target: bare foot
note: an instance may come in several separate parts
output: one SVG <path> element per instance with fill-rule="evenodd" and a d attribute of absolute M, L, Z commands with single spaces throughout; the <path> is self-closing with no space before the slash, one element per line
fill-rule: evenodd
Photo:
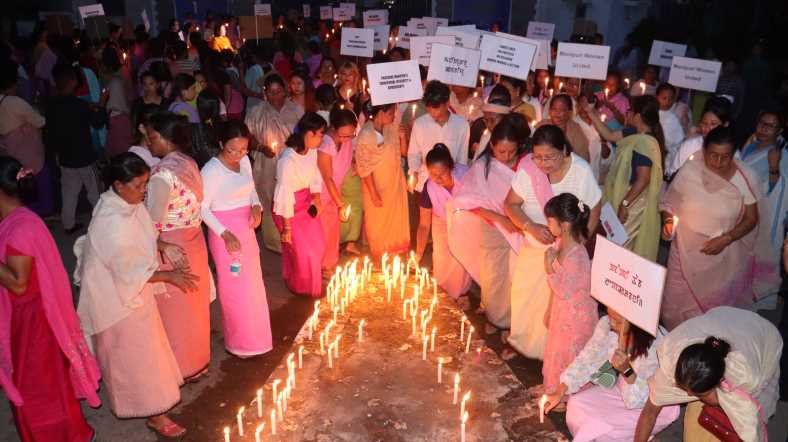
<path fill-rule="evenodd" d="M 358 247 L 355 242 L 348 242 L 345 247 L 345 251 L 350 254 L 353 255 L 360 255 L 361 253 L 360 249 Z"/>
<path fill-rule="evenodd" d="M 166 415 L 162 414 L 157 416 L 150 417 L 146 422 L 147 427 L 158 434 L 166 438 L 178 438 L 182 436 L 186 433 L 186 429 L 182 427 L 173 421 Z"/>

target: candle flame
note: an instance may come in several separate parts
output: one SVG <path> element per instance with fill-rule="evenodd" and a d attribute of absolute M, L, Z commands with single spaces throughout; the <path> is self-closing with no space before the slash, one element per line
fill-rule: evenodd
<path fill-rule="evenodd" d="M 469 415 L 467 411 L 466 410 L 463 414 L 462 419 L 462 424 L 465 424 L 467 421 L 469 417 Z"/>
<path fill-rule="evenodd" d="M 409 173 L 408 184 L 409 189 L 412 193 L 413 190 L 415 190 L 416 182 L 416 178 L 414 173 L 412 172 Z"/>
<path fill-rule="evenodd" d="M 606 116 L 605 114 L 601 114 L 600 117 L 601 121 L 604 122 L 606 121 Z"/>
<path fill-rule="evenodd" d="M 351 214 L 351 206 L 349 203 L 343 211 L 343 218 L 348 220 Z"/>

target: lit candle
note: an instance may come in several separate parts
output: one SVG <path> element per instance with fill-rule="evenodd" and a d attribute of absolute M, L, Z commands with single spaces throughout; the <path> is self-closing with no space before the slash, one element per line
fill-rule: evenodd
<path fill-rule="evenodd" d="M 302 345 L 300 345 L 298 352 L 298 368 L 301 369 L 303 368 L 303 356 L 304 346 Z"/>
<path fill-rule="evenodd" d="M 366 320 L 362 319 L 361 320 L 359 323 L 358 330 L 358 343 L 363 342 L 363 328 Z"/>
<path fill-rule="evenodd" d="M 325 331 L 320 333 L 320 352 L 322 355 L 325 351 L 324 347 L 325 345 Z"/>
<path fill-rule="evenodd" d="M 453 404 L 456 405 L 458 400 L 459 391 L 460 377 L 459 373 L 456 373 L 455 376 L 454 380 L 453 399 Z"/>
<path fill-rule="evenodd" d="M 645 95 L 646 88 L 646 84 L 645 83 L 641 81 L 640 83 L 641 95 Z"/>
<path fill-rule="evenodd" d="M 365 90 L 366 90 L 366 79 L 362 79 L 362 91 Z"/>
<path fill-rule="evenodd" d="M 564 84 L 561 80 L 559 83 L 559 92 L 563 91 L 564 87 Z"/>
<path fill-rule="evenodd" d="M 347 89 L 346 92 L 346 97 L 348 102 L 350 101 L 351 95 L 351 89 Z"/>
<path fill-rule="evenodd" d="M 474 327 L 472 326 L 471 326 L 468 334 L 466 346 L 465 353 L 469 353 L 472 335 L 474 331 Z"/>
<path fill-rule="evenodd" d="M 673 218 L 673 224 L 670 237 L 671 240 L 675 239 L 676 234 L 679 221 L 679 217 L 674 215 L 672 218 Z"/>
<path fill-rule="evenodd" d="M 240 437 L 244 437 L 243 422 L 243 416 L 245 409 L 246 408 L 242 406 L 239 410 L 237 414 L 237 418 L 238 432 Z"/>
<path fill-rule="evenodd" d="M 442 382 L 442 373 L 443 361 L 443 357 L 439 357 L 438 359 L 438 363 L 437 380 L 440 385 Z"/>
<path fill-rule="evenodd" d="M 625 78 L 624 80 L 626 88 L 629 89 L 630 85 L 630 81 L 629 78 Z"/>
<path fill-rule="evenodd" d="M 333 368 L 333 354 L 332 349 L 333 343 L 328 346 L 328 362 L 329 368 Z"/>
<path fill-rule="evenodd" d="M 601 114 L 600 117 L 601 121 L 604 122 L 606 121 L 606 116 L 605 114 Z"/>
<path fill-rule="evenodd" d="M 434 327 L 432 329 L 430 341 L 431 341 L 430 346 L 430 351 L 434 351 L 436 334 L 438 328 Z"/>
<path fill-rule="evenodd" d="M 271 146 L 272 150 L 275 156 L 278 153 L 277 148 L 277 142 L 274 141 Z"/>
<path fill-rule="evenodd" d="M 609 88 L 605 88 L 604 90 L 604 94 L 605 100 L 607 100 L 609 96 Z"/>
<path fill-rule="evenodd" d="M 263 390 L 262 388 L 257 390 L 257 395 L 256 399 L 257 405 L 257 410 L 258 418 L 262 418 L 263 416 L 263 411 L 262 400 Z"/>
<path fill-rule="evenodd" d="M 279 395 L 278 399 L 276 403 L 276 407 L 278 419 L 280 422 L 283 421 L 284 406 L 285 394 L 284 389 Z"/>
<path fill-rule="evenodd" d="M 473 97 L 476 98 L 478 97 L 478 91 L 474 91 L 474 93 Z"/>
<path fill-rule="evenodd" d="M 546 90 L 549 86 L 549 77 L 546 77 L 544 81 L 544 87 Z"/>
<path fill-rule="evenodd" d="M 273 401 L 274 403 L 277 399 L 277 394 L 278 386 L 281 382 L 281 380 L 279 379 L 277 379 L 273 381 L 272 386 L 272 395 Z"/>
<path fill-rule="evenodd" d="M 466 403 L 470 398 L 471 394 L 470 390 L 463 395 L 461 402 L 461 411 L 460 415 L 462 416 L 466 414 Z"/>
<path fill-rule="evenodd" d="M 545 407 L 547 403 L 547 395 L 542 395 L 542 396 L 539 402 L 539 418 L 540 424 L 544 424 Z"/>
<path fill-rule="evenodd" d="M 411 319 L 412 325 L 412 335 L 415 336 L 416 334 L 416 317 L 415 313 L 412 312 L 411 316 L 412 320 Z"/>
<path fill-rule="evenodd" d="M 485 77 L 484 75 L 480 75 L 480 83 L 481 87 L 484 87 L 485 83 Z"/>
<path fill-rule="evenodd" d="M 462 415 L 461 422 L 461 442 L 465 442 L 466 440 L 466 423 L 468 419 L 468 414 L 467 412 Z"/>
<path fill-rule="evenodd" d="M 224 427 L 223 434 L 224 432 L 224 438 L 225 442 L 230 442 L 230 427 Z"/>
<path fill-rule="evenodd" d="M 331 37 L 330 36 L 327 32 L 325 35 L 325 39 L 327 40 Z"/>
<path fill-rule="evenodd" d="M 334 344 L 334 354 L 335 358 L 338 358 L 339 356 L 339 344 L 341 340 L 342 336 L 342 334 L 338 334 L 335 339 Z"/>
<path fill-rule="evenodd" d="M 262 423 L 256 428 L 255 433 L 255 442 L 261 442 L 261 434 L 264 428 L 265 423 Z"/>
<path fill-rule="evenodd" d="M 465 323 L 467 318 L 464 314 L 461 319 L 461 333 L 460 340 L 462 341 L 464 338 L 465 332 L 464 334 L 465 327 Z"/>
<path fill-rule="evenodd" d="M 431 278 L 432 282 L 433 294 L 433 298 L 436 299 L 437 299 L 437 286 L 435 278 Z"/>
<path fill-rule="evenodd" d="M 407 299 L 403 300 L 403 320 L 407 320 L 407 308 L 408 304 L 412 301 L 410 299 Z"/>
<path fill-rule="evenodd" d="M 351 204 L 348 204 L 346 208 L 343 211 L 343 219 L 347 220 L 348 219 L 350 218 L 351 212 Z"/>
<path fill-rule="evenodd" d="M 426 334 L 422 338 L 423 347 L 422 348 L 422 360 L 426 362 L 428 344 L 429 338 Z"/>
<path fill-rule="evenodd" d="M 549 90 L 549 96 L 552 98 L 554 94 L 554 90 L 555 89 L 551 88 Z"/>
<path fill-rule="evenodd" d="M 390 303 L 391 301 L 391 291 L 392 285 L 390 281 L 386 277 L 385 286 L 386 284 L 387 294 L 387 302 Z"/>
<path fill-rule="evenodd" d="M 469 109 L 469 113 L 468 116 L 469 120 L 473 118 L 474 105 L 470 105 Z"/>
<path fill-rule="evenodd" d="M 276 410 L 272 408 L 270 416 L 271 426 L 271 433 L 272 435 L 276 435 Z"/>

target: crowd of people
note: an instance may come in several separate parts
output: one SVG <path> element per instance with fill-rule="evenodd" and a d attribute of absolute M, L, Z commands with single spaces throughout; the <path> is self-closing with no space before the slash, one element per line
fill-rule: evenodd
<path fill-rule="evenodd" d="M 638 66 L 644 78 L 631 80 L 612 66 L 604 82 L 557 77 L 551 70 L 536 70 L 523 80 L 483 71 L 476 88 L 427 81 L 424 68 L 422 100 L 373 106 L 362 65 L 339 55 L 341 29 L 359 24 L 277 19 L 274 39 L 245 41 L 234 17 L 190 19 L 152 38 L 140 27 L 129 40 L 111 23 L 107 39 L 93 40 L 85 33 L 51 36 L 43 25 L 32 35 L 29 52 L 6 41 L 0 49 L 0 385 L 10 399 L 21 440 L 89 440 L 95 435 L 80 411 L 80 399 L 99 407 L 99 380 L 117 418 L 146 418 L 146 426 L 166 437 L 180 437 L 188 431 L 166 415 L 181 399 L 180 387 L 205 375 L 210 365 L 210 303 L 220 299 L 224 347 L 238 359 L 265 354 L 273 348 L 260 245 L 281 255 L 283 280 L 293 294 L 318 298 L 343 255 L 366 253 L 373 258 L 413 251 L 419 263 L 430 253 L 436 283 L 466 311 L 476 284 L 487 335 L 501 335 L 506 360 L 521 356 L 543 361 L 543 385 L 528 390 L 535 400 L 546 397 L 545 412 L 563 411 L 575 440 L 646 440 L 679 418 L 679 404 L 689 403 L 684 420 L 685 440 L 700 441 L 728 430 L 746 442 L 767 440 L 765 425 L 788 386 L 780 377 L 782 338 L 776 327 L 753 311 L 776 308 L 782 275 L 788 171 L 783 110 L 763 108 L 753 133 L 742 145 L 732 128 L 741 95 L 710 94 L 688 106 L 686 92 L 662 81 L 656 66 Z M 659 329 L 655 337 L 591 297 L 591 270 L 595 235 L 606 235 L 599 218 L 607 203 L 626 231 L 625 249 L 668 268 Z M 76 269 L 70 279 L 44 219 L 59 219 L 66 234 L 75 236 Z M 364 63 L 385 63 L 409 58 L 392 26 L 391 46 Z M 88 227 L 77 221 L 82 189 L 93 210 Z"/>

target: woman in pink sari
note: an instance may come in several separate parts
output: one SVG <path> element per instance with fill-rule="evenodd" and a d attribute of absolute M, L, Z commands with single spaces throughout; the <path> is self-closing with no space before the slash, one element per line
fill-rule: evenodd
<path fill-rule="evenodd" d="M 317 153 L 317 163 L 323 182 L 321 193 L 322 211 L 320 218 L 323 230 L 326 247 L 322 262 L 323 275 L 331 276 L 339 260 L 340 223 L 348 220 L 350 204 L 342 199 L 341 190 L 343 180 L 350 170 L 353 160 L 353 139 L 358 121 L 354 113 L 347 109 L 341 109 L 335 108 L 330 114 L 330 123 L 327 132 L 324 136 Z"/>
<path fill-rule="evenodd" d="M 274 221 L 281 237 L 282 245 L 282 275 L 289 290 L 296 294 L 318 297 L 322 294 L 321 263 L 325 252 L 325 244 L 321 222 L 318 218 L 322 213 L 321 192 L 323 184 L 317 164 L 317 150 L 322 143 L 326 126 L 325 120 L 316 113 L 311 112 L 304 115 L 298 123 L 293 134 L 289 136 L 286 143 L 287 147 L 281 154 L 277 163 L 276 184 L 273 200 Z"/>
<path fill-rule="evenodd" d="M 209 228 L 208 240 L 218 279 L 218 287 L 223 319 L 222 323 L 225 346 L 229 352 L 239 357 L 244 358 L 266 353 L 272 349 L 272 338 L 268 306 L 260 261 L 260 250 L 254 231 L 261 223 L 263 209 L 254 185 L 251 163 L 247 155 L 250 135 L 248 128 L 242 121 L 235 120 L 227 123 L 219 133 L 221 151 L 204 166 L 201 173 L 204 184 L 204 196 L 201 208 L 202 217 Z"/>
<path fill-rule="evenodd" d="M 447 219 L 447 205 L 462 186 L 461 181 L 468 169 L 465 165 L 455 164 L 448 147 L 442 143 L 438 143 L 426 154 L 426 162 L 429 178 L 425 184 L 421 193 L 419 203 L 420 209 L 419 224 L 416 236 L 416 251 L 417 261 L 421 262 L 427 243 L 427 239 L 432 228 L 433 246 L 433 269 L 436 283 L 455 300 L 467 293 L 471 283 L 471 277 L 463 267 L 451 254 L 448 244 Z"/>
<path fill-rule="evenodd" d="M 757 202 L 760 196 L 758 182 L 751 170 L 733 157 L 735 146 L 731 129 L 719 127 L 709 132 L 704 141 L 703 151 L 686 161 L 672 182 L 660 204 L 663 222 L 663 238 L 667 240 L 674 238 L 670 252 L 667 277 L 662 306 L 662 321 L 670 331 L 683 322 L 718 306 L 748 306 L 754 300 L 752 288 L 754 263 L 753 247 L 758 217 Z"/>
<path fill-rule="evenodd" d="M 521 114 L 512 113 L 506 116 L 493 129 L 489 144 L 485 147 L 462 180 L 462 186 L 453 200 L 454 211 L 450 214 L 449 233 L 449 246 L 453 254 L 476 280 L 481 288 L 481 304 L 487 318 L 486 333 L 491 334 L 500 329 L 509 330 L 511 318 L 511 303 L 510 298 L 512 275 L 522 237 L 519 231 L 504 213 L 503 204 L 516 171 L 523 157 L 524 144 L 528 132 L 526 120 Z"/>
<path fill-rule="evenodd" d="M 150 143 L 151 152 L 162 159 L 151 173 L 146 204 L 161 240 L 179 246 L 183 253 L 164 253 L 165 263 L 161 270 L 189 267 L 191 273 L 197 276 L 197 290 L 189 294 L 169 283 L 165 294 L 156 296 L 163 323 L 182 374 L 185 379 L 195 379 L 206 372 L 210 359 L 210 327 L 209 304 L 215 297 L 215 289 L 208 264 L 208 253 L 201 227 L 200 208 L 203 196 L 203 184 L 196 162 L 184 153 L 192 147 L 182 142 L 191 129 L 185 118 L 171 113 L 164 113 L 152 117 L 146 129 Z"/>
<path fill-rule="evenodd" d="M 0 157 L 0 385 L 11 402 L 18 433 L 22 441 L 87 442 L 93 438 L 94 432 L 82 415 L 79 400 L 86 399 L 91 407 L 97 407 L 101 404 L 96 392 L 100 375 L 97 363 L 87 348 L 73 304 L 70 283 L 56 245 L 44 222 L 32 212 L 22 206 L 23 193 L 32 184 L 29 170 L 23 169 L 18 161 L 9 157 Z"/>

